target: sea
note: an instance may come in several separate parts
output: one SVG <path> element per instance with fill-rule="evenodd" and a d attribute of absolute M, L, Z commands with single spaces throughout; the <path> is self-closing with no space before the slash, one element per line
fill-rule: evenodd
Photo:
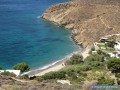
<path fill-rule="evenodd" d="M 70 39 L 71 31 L 64 28 L 58 26 L 53 23 L 38 17 L 42 15 L 47 8 L 52 5 L 57 3 L 66 2 L 70 0 L 0 0 L 0 66 L 2 66 L 4 70 L 5 69 L 12 69 L 12 67 L 16 64 L 21 62 L 25 62 L 29 64 L 31 68 L 31 70 L 34 69 L 41 68 L 44 66 L 50 65 L 51 64 L 63 58 L 71 53 L 76 51 L 78 50 L 78 46 L 76 46 L 74 42 Z"/>

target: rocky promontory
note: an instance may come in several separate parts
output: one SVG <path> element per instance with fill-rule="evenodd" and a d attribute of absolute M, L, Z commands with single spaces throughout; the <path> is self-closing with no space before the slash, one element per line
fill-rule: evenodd
<path fill-rule="evenodd" d="M 73 0 L 68 2 L 58 4 L 51 6 L 46 10 L 42 16 L 42 18 L 43 18 L 50 21 L 57 23 L 59 25 L 69 29 L 73 30 L 73 37 L 76 42 L 81 43 L 81 41 L 84 47 L 85 47 L 89 45 L 94 45 L 92 44 L 100 39 L 100 37 L 111 34 L 116 34 L 120 33 L 120 0 Z"/>

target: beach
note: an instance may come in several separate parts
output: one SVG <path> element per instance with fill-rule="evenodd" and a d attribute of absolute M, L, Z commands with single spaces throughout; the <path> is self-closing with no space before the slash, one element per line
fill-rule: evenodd
<path fill-rule="evenodd" d="M 55 71 L 59 71 L 61 69 L 65 67 L 65 64 L 64 64 L 66 61 L 67 60 L 71 59 L 69 58 L 72 57 L 73 54 L 79 54 L 83 56 L 83 58 L 86 58 L 89 54 L 89 52 L 91 48 L 89 47 L 85 47 L 87 48 L 81 49 L 78 51 L 72 53 L 68 55 L 62 59 L 57 61 L 53 63 L 48 65 L 48 66 L 43 67 L 43 68 L 31 71 L 27 74 L 30 76 L 41 76 L 47 73 Z"/>

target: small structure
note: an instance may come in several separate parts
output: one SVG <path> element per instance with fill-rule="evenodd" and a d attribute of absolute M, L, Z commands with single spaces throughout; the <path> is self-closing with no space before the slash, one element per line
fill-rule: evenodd
<path fill-rule="evenodd" d="M 57 83 L 66 84 L 71 85 L 70 81 L 68 80 L 57 80 Z"/>
<path fill-rule="evenodd" d="M 117 40 L 115 47 L 114 45 L 115 50 L 116 50 L 120 51 L 120 42 L 118 41 Z"/>
<path fill-rule="evenodd" d="M 92 54 L 97 54 L 97 51 L 92 51 Z"/>
<path fill-rule="evenodd" d="M 4 70 L 10 72 L 10 73 L 14 73 L 16 76 L 20 76 L 21 72 L 20 70 Z"/>
<path fill-rule="evenodd" d="M 0 73 L 4 72 L 4 70 L 0 70 Z"/>
<path fill-rule="evenodd" d="M 120 58 L 120 52 L 118 51 L 111 53 L 107 53 L 111 56 L 110 57 L 116 58 Z"/>
<path fill-rule="evenodd" d="M 5 72 L 7 72 L 14 73 L 17 77 L 20 76 L 21 72 L 20 70 L 0 70 L 0 73 Z"/>

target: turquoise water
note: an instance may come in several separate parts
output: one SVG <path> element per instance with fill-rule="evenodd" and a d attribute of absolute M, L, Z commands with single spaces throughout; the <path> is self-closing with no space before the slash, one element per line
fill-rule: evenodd
<path fill-rule="evenodd" d="M 48 21 L 41 19 L 36 18 L 41 15 L 43 15 L 42 14 L 48 6 L 49 6 L 56 3 L 68 1 L 69 0 L 0 0 L 0 66 L 1 66 L 5 69 L 9 69 L 14 65 L 17 63 L 21 62 L 25 62 L 29 64 L 32 69 L 38 68 L 53 62 L 57 60 L 62 58 L 70 53 L 77 50 L 79 48 L 71 41 L 70 36 L 71 32 L 61 27 L 59 27 Z"/>

